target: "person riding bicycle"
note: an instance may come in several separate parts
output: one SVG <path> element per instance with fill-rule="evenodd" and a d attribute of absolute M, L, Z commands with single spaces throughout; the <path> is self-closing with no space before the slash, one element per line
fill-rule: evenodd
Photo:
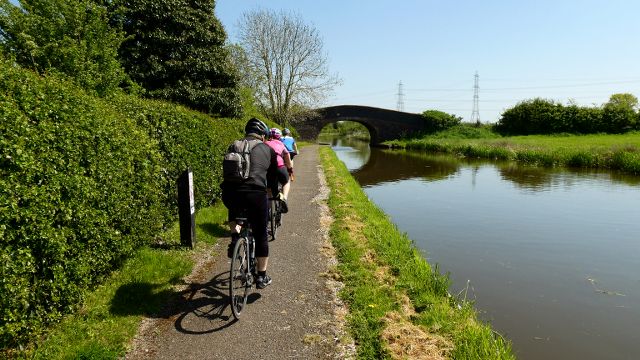
<path fill-rule="evenodd" d="M 262 289 L 271 284 L 272 278 L 266 274 L 269 253 L 267 227 L 269 218 L 268 214 L 269 204 L 267 193 L 267 184 L 275 181 L 278 163 L 276 153 L 267 145 L 263 142 L 269 134 L 269 127 L 259 119 L 251 118 L 245 126 L 245 139 L 253 144 L 249 155 L 250 159 L 249 175 L 247 179 L 240 183 L 228 181 L 223 181 L 221 185 L 223 203 L 228 209 L 228 217 L 231 233 L 231 242 L 228 248 L 228 257 L 232 258 L 233 248 L 239 237 L 240 228 L 235 221 L 245 210 L 256 243 L 255 252 L 257 263 L 257 276 L 256 285 L 258 289 Z"/>
<path fill-rule="evenodd" d="M 289 153 L 284 144 L 280 140 L 282 134 L 280 130 L 276 128 L 271 128 L 269 140 L 265 142 L 265 143 L 274 150 L 277 156 L 278 167 L 277 178 L 278 181 L 271 184 L 271 192 L 273 197 L 278 196 L 281 201 L 282 207 L 282 213 L 288 213 L 288 206 L 287 201 L 290 188 L 290 175 L 293 175 L 293 165 L 291 161 Z M 278 188 L 278 183 L 282 184 L 282 193 L 279 193 Z"/>
<path fill-rule="evenodd" d="M 299 152 L 297 144 L 295 141 L 295 139 L 291 136 L 291 132 L 288 128 L 284 128 L 282 132 L 283 136 L 279 139 L 285 146 L 289 152 L 292 161 L 295 156 L 300 153 Z"/>

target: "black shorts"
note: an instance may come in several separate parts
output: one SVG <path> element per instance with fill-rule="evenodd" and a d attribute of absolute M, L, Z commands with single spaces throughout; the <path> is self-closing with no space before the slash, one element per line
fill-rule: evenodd
<path fill-rule="evenodd" d="M 289 182 L 289 175 L 286 167 L 284 166 L 278 168 L 276 173 L 277 175 L 277 183 L 274 184 L 272 183 L 269 184 L 269 187 L 274 195 L 278 193 L 278 183 L 282 185 L 283 185 Z"/>
<path fill-rule="evenodd" d="M 266 191 L 240 191 L 227 189 L 223 189 L 222 196 L 223 203 L 228 209 L 228 220 L 233 221 L 244 213 L 250 224 L 254 238 L 256 242 L 256 257 L 265 257 L 269 255 L 267 230 L 268 220 L 268 210 L 269 204 Z"/>

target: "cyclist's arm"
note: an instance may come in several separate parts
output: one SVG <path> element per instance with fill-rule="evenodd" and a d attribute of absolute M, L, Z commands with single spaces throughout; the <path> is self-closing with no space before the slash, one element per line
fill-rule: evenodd
<path fill-rule="evenodd" d="M 294 146 L 292 146 L 295 153 L 298 154 L 299 154 L 299 152 L 297 144 L 294 139 L 293 145 Z"/>

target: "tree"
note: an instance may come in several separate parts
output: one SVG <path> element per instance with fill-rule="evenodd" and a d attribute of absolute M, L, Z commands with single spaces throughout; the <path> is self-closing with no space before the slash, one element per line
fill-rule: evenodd
<path fill-rule="evenodd" d="M 442 111 L 436 110 L 425 110 L 422 114 L 425 120 L 426 127 L 429 131 L 434 132 L 440 131 L 459 125 L 461 122 L 462 118 Z"/>
<path fill-rule="evenodd" d="M 626 93 L 620 93 L 611 95 L 609 101 L 604 106 L 611 106 L 623 108 L 634 111 L 636 111 L 638 107 L 638 98 L 632 94 Z"/>
<path fill-rule="evenodd" d="M 235 116 L 241 113 L 240 100 L 237 87 L 237 74 L 225 47 L 226 33 L 222 25 L 214 14 L 215 0 L 114 0 L 114 4 L 119 7 L 119 19 L 128 38 L 123 44 L 120 51 L 121 59 L 129 76 L 146 90 L 149 97 L 173 101 L 204 112 L 226 116 Z"/>
<path fill-rule="evenodd" d="M 329 74 L 327 58 L 323 52 L 323 42 L 317 30 L 311 26 L 304 23 L 299 16 L 282 12 L 262 10 L 245 13 L 240 21 L 240 45 L 244 48 L 249 67 L 256 75 L 256 97 L 261 103 L 269 116 L 284 126 L 305 108 L 313 107 L 320 103 L 340 81 L 337 76 Z"/>
<path fill-rule="evenodd" d="M 638 107 L 638 99 L 634 95 L 627 93 L 619 93 L 611 95 L 609 100 L 603 107 L 603 120 L 605 127 L 605 131 L 616 133 L 627 131 L 635 128 L 637 116 L 636 111 Z"/>
<path fill-rule="evenodd" d="M 13 5 L 9 0 L 0 0 L 0 46 L 22 66 L 33 69 L 42 74 L 49 72 L 61 73 L 74 79 L 81 86 L 89 90 L 93 90 L 102 95 L 113 92 L 127 77 L 118 60 L 117 51 L 124 38 L 122 32 L 108 25 L 107 8 L 92 0 L 20 0 L 20 6 Z"/>

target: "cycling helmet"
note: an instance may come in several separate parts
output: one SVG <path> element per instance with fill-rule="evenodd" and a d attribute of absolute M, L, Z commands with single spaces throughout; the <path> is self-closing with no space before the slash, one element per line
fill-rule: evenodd
<path fill-rule="evenodd" d="M 291 133 L 289 129 L 288 128 L 284 128 L 283 131 L 283 135 L 287 136 L 288 135 Z"/>
<path fill-rule="evenodd" d="M 270 137 L 276 139 L 280 139 L 282 135 L 282 133 L 279 129 L 275 128 L 271 128 L 270 131 Z"/>
<path fill-rule="evenodd" d="M 254 134 L 262 136 L 268 136 L 269 134 L 269 129 L 267 125 L 263 122 L 260 120 L 256 118 L 251 118 L 247 123 L 245 127 L 245 134 L 249 135 L 250 134 Z"/>

